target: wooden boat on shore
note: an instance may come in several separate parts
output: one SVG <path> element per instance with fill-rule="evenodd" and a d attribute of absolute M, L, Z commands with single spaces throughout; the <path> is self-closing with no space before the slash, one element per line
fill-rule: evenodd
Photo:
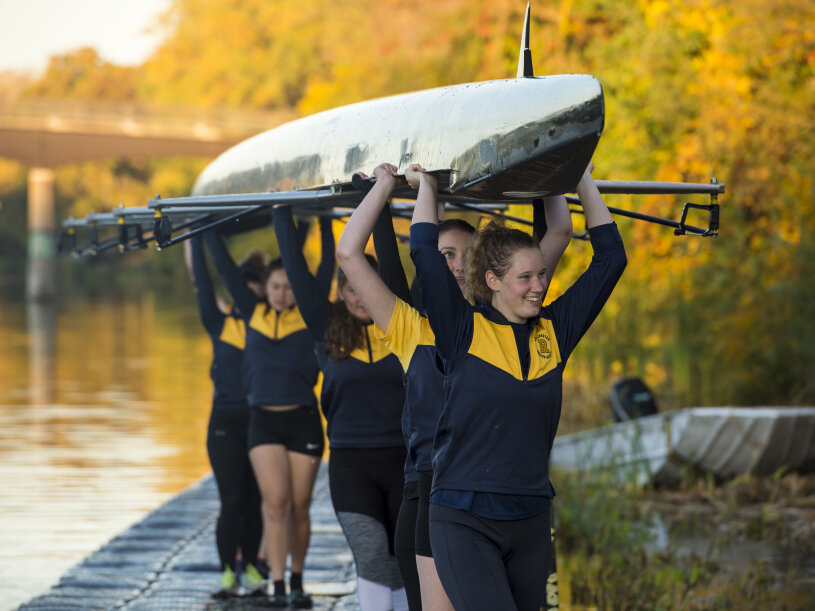
<path fill-rule="evenodd" d="M 552 449 L 550 463 L 553 468 L 591 472 L 607 472 L 622 479 L 639 483 L 671 484 L 678 482 L 687 469 L 709 473 L 723 479 L 742 474 L 770 475 L 782 469 L 805 472 L 815 470 L 815 407 L 756 407 L 752 408 L 690 408 L 648 416 L 557 438 Z"/>

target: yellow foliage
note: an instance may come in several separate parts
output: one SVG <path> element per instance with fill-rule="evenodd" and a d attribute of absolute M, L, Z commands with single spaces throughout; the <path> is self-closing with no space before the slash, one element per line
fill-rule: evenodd
<path fill-rule="evenodd" d="M 671 3 L 666 0 L 640 0 L 638 3 L 645 17 L 646 24 L 651 30 L 662 26 L 664 16 L 673 10 Z"/>
<path fill-rule="evenodd" d="M 0 158 L 0 185 L 8 185 L 21 182 L 24 178 L 25 174 L 25 168 L 20 164 L 14 161 Z"/>
<path fill-rule="evenodd" d="M 675 237 L 670 229 L 618 218 L 630 262 L 624 276 L 571 366 L 585 384 L 594 377 L 639 373 L 678 403 L 815 397 L 805 364 L 815 361 L 815 278 L 811 262 L 815 254 L 815 112 L 815 5 L 805 0 L 607 0 L 564 0 L 532 9 L 531 45 L 536 74 L 575 72 L 595 74 L 604 86 L 607 123 L 595 156 L 597 178 L 707 182 L 712 175 L 728 185 L 721 199 L 721 236 L 718 241 Z M 150 60 L 134 71 L 117 70 L 86 51 L 55 62 L 43 81 L 32 89 L 45 95 L 126 98 L 201 106 L 278 107 L 309 113 L 368 98 L 453 83 L 514 76 L 524 7 L 508 0 L 485 3 L 457 0 L 334 3 L 287 0 L 173 0 L 165 17 L 166 39 Z M 57 170 L 58 199 L 76 216 L 124 202 L 139 203 L 154 192 L 182 193 L 202 164 L 161 161 L 127 171 L 114 163 L 87 164 Z M 683 201 L 706 202 L 707 197 L 607 197 L 608 204 L 678 220 Z M 588 264 L 589 245 L 573 242 L 560 265 L 547 299 L 562 293 Z M 0 163 L 0 182 L 20 180 L 15 171 Z M 762 354 L 744 346 L 744 337 L 761 336 Z M 316 264 L 316 231 L 307 242 L 309 261 Z M 529 206 L 512 206 L 511 214 L 531 219 Z M 690 224 L 703 225 L 704 212 L 691 212 Z M 772 350 L 774 344 L 796 346 L 788 350 Z"/>
<path fill-rule="evenodd" d="M 668 372 L 664 367 L 650 361 L 645 364 L 645 377 L 649 382 L 649 384 L 655 387 L 660 386 L 666 382 L 668 378 Z"/>

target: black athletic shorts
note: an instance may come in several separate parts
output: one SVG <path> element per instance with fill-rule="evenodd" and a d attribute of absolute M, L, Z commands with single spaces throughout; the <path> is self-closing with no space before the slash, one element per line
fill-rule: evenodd
<path fill-rule="evenodd" d="M 322 456 L 324 448 L 324 438 L 321 418 L 316 407 L 301 406 L 290 410 L 282 411 L 272 411 L 257 407 L 252 407 L 250 418 L 248 438 L 248 446 L 250 450 L 258 445 L 271 444 L 283 445 L 290 451 L 318 457 Z"/>
<path fill-rule="evenodd" d="M 495 520 L 481 517 L 467 511 L 431 504 L 430 515 L 430 527 L 435 555 L 434 559 L 439 578 L 454 608 L 458 610 L 477 611 L 492 611 L 510 609 L 521 611 L 539 611 L 546 599 L 547 575 L 552 564 L 549 510 L 530 518 L 514 520 Z"/>

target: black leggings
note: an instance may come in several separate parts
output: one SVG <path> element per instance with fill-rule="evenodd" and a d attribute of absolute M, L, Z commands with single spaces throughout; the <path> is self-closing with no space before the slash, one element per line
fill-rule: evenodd
<path fill-rule="evenodd" d="M 429 528 L 429 519 L 430 497 L 431 492 L 433 475 L 432 471 L 420 471 L 418 474 L 418 500 L 415 529 L 415 551 L 417 555 L 433 558 L 433 553 L 431 547 Z"/>
<path fill-rule="evenodd" d="M 402 503 L 399 512 L 396 529 L 394 546 L 399 569 L 406 591 L 410 611 L 421 611 L 422 607 L 420 587 L 416 558 L 415 537 L 417 510 L 419 502 L 418 482 L 407 482 L 404 487 Z"/>
<path fill-rule="evenodd" d="M 430 503 L 430 532 L 436 567 L 442 584 L 454 608 L 470 611 L 538 611 L 545 600 L 547 580 L 551 561 L 551 541 L 549 511 L 527 519 L 502 521 L 484 518 L 463 510 L 454 509 Z"/>
<path fill-rule="evenodd" d="M 394 537 L 398 514 L 402 499 L 404 462 L 406 455 L 404 446 L 392 448 L 360 449 L 331 448 L 329 460 L 329 484 L 333 506 L 355 559 L 358 576 L 368 581 L 386 586 L 394 590 L 403 587 L 394 553 Z"/>
<path fill-rule="evenodd" d="M 234 571 L 236 552 L 239 547 L 244 561 L 253 564 L 257 561 L 257 554 L 262 534 L 261 497 L 248 454 L 247 440 L 249 417 L 249 410 L 224 410 L 214 409 L 210 416 L 207 439 L 207 450 L 220 497 L 221 507 L 216 526 L 216 542 L 222 569 L 228 566 Z"/>

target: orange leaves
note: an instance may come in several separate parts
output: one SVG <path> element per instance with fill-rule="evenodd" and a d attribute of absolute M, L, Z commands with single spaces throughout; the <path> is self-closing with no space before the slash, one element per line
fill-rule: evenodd
<path fill-rule="evenodd" d="M 678 403 L 702 399 L 717 402 L 785 400 L 804 384 L 815 357 L 795 359 L 778 346 L 815 345 L 815 299 L 806 288 L 815 284 L 815 171 L 815 4 L 807 0 L 560 0 L 532 7 L 531 46 L 536 74 L 589 73 L 599 77 L 606 95 L 606 127 L 595 156 L 596 178 L 707 182 L 712 175 L 729 186 L 721 201 L 721 237 L 717 240 L 675 237 L 671 229 L 618 218 L 630 261 L 622 280 L 570 367 L 605 384 L 603 377 L 637 373 Z M 378 96 L 462 82 L 515 76 L 524 5 L 510 0 L 477 3 L 470 0 L 361 0 L 351 3 L 292 0 L 174 0 L 163 22 L 168 36 L 152 59 L 133 73 L 105 64 L 86 51 L 56 62 L 34 91 L 39 95 L 129 98 L 193 106 L 284 107 L 305 114 Z M 129 203 L 143 201 L 143 192 L 184 190 L 195 169 L 163 162 L 151 167 L 151 188 L 99 166 L 59 170 L 58 188 L 78 215 L 120 198 Z M 678 220 L 683 201 L 706 202 L 706 197 L 606 197 L 609 205 Z M 586 244 L 571 244 L 551 286 L 550 297 L 563 292 L 588 264 Z M 705 225 L 704 213 L 693 212 L 689 224 Z"/>

